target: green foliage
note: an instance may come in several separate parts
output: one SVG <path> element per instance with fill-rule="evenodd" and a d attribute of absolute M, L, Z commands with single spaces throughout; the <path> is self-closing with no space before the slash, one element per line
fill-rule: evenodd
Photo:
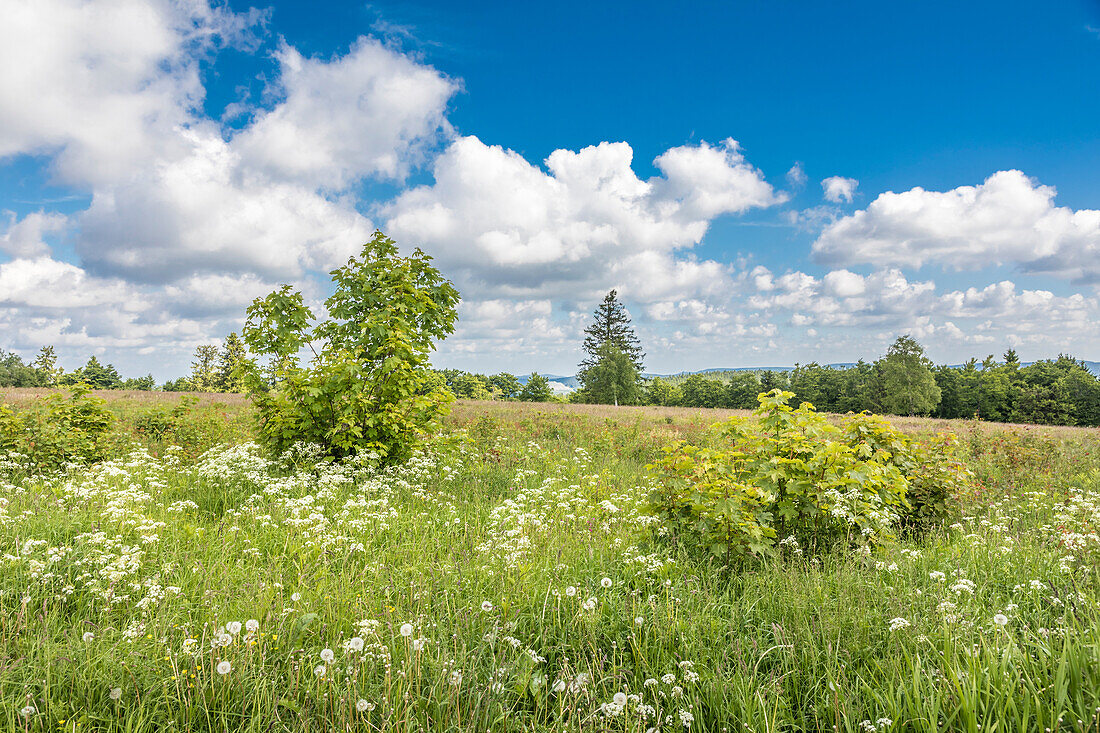
<path fill-rule="evenodd" d="M 194 386 L 188 378 L 184 377 L 179 377 L 179 378 L 165 382 L 161 387 L 162 390 L 166 392 L 185 392 L 196 391 Z"/>
<path fill-rule="evenodd" d="M 901 517 L 903 528 L 922 532 L 958 514 L 958 498 L 971 488 L 974 476 L 961 457 L 958 438 L 952 433 L 937 433 L 919 438 L 899 432 L 881 417 L 866 412 L 848 417 L 843 428 L 845 443 L 856 447 L 861 458 L 869 458 L 894 466 L 906 479 L 906 498 L 908 507 Z"/>
<path fill-rule="evenodd" d="M 544 376 L 535 372 L 530 375 L 519 394 L 517 398 L 521 401 L 530 402 L 543 402 L 550 401 L 553 397 L 553 392 L 549 384 L 549 380 Z"/>
<path fill-rule="evenodd" d="M 666 379 L 655 377 L 647 382 L 645 393 L 646 399 L 646 403 L 651 405 L 672 406 L 679 405 L 683 397 L 682 390 L 678 385 L 672 383 Z"/>
<path fill-rule="evenodd" d="M 893 538 L 903 519 L 923 523 L 946 515 L 949 498 L 965 484 L 969 474 L 949 455 L 937 458 L 937 451 L 953 444 L 946 436 L 925 449 L 874 415 L 850 416 L 843 429 L 832 425 L 807 402 L 796 409 L 786 404 L 794 394 L 780 390 L 760 394 L 754 422 L 737 417 L 716 426 L 716 446 L 703 448 L 680 441 L 666 448 L 651 468 L 660 484 L 650 497 L 651 506 L 675 541 L 723 559 L 726 564 L 752 556 L 775 556 L 778 540 L 795 548 L 819 552 L 838 546 L 851 547 L 876 545 Z M 920 504 L 915 505 L 906 497 L 912 486 Z"/>
<path fill-rule="evenodd" d="M 151 391 L 156 389 L 156 383 L 152 373 L 145 376 L 137 378 L 128 378 L 121 383 L 121 389 L 140 391 Z"/>
<path fill-rule="evenodd" d="M 329 456 L 342 457 L 360 451 L 373 451 L 386 463 L 404 462 L 445 411 L 452 394 L 433 378 L 427 362 L 435 341 L 453 332 L 459 294 L 430 262 L 431 258 L 418 249 L 409 257 L 401 257 L 393 241 L 378 231 L 357 257 L 331 273 L 336 290 L 325 302 L 328 317 L 318 321 L 298 293 L 287 286 L 253 302 L 248 309 L 244 338 L 252 353 L 271 358 L 267 375 L 253 362 L 246 371 L 245 382 L 257 409 L 260 440 L 274 453 L 282 453 L 298 442 L 318 444 Z M 306 365 L 299 364 L 299 352 L 308 345 L 314 356 Z"/>
<path fill-rule="evenodd" d="M 213 386 L 216 392 L 240 393 L 245 390 L 243 382 L 243 371 L 247 358 L 247 354 L 245 345 L 236 332 L 231 332 L 226 338 L 219 353 L 217 365 L 213 378 Z"/>
<path fill-rule="evenodd" d="M 377 471 L 353 463 L 268 462 L 248 445 L 210 452 L 196 463 L 136 454 L 59 477 L 20 476 L 6 494 L 0 525 L 0 631 L 10 663 L 0 665 L 0 720 L 8 731 L 228 731 L 416 730 L 484 733 L 647 730 L 641 703 L 674 720 L 661 730 L 847 731 L 1091 731 L 1100 701 L 1100 586 L 1096 540 L 1100 461 L 1095 430 L 1007 430 L 974 421 L 962 444 L 985 486 L 974 486 L 958 524 L 882 547 L 873 557 L 838 551 L 809 559 L 786 550 L 762 572 L 717 573 L 712 558 L 653 544 L 650 517 L 642 514 L 645 456 L 673 431 L 693 434 L 709 421 L 705 411 L 565 409 L 501 402 L 460 405 L 448 421 L 466 421 L 470 438 L 460 451 L 426 450 L 406 466 Z M 111 395 L 109 405 L 125 417 L 171 395 Z M 201 397 L 191 419 L 208 405 L 244 405 L 237 399 Z M 616 693 L 631 695 L 624 711 L 607 712 Z M 929 429 L 933 422 L 900 420 L 908 429 Z M 1068 531 L 1086 548 L 1067 550 Z M 210 645 L 224 629 L 233 643 Z M 354 637 L 366 640 L 363 653 L 350 649 Z M 680 710 L 694 716 L 690 728 L 680 724 Z"/>
<path fill-rule="evenodd" d="M 70 463 L 84 463 L 98 461 L 106 456 L 109 446 L 108 433 L 114 420 L 103 399 L 90 394 L 87 385 L 78 384 L 71 388 L 67 396 L 59 392 L 52 393 L 24 409 L 17 410 L 0 402 L 0 451 L 10 451 L 26 456 L 33 465 L 44 471 L 55 471 Z"/>
<path fill-rule="evenodd" d="M 129 424 L 140 443 L 158 453 L 171 446 L 181 449 L 186 457 L 195 457 L 217 445 L 228 443 L 242 438 L 225 414 L 212 406 L 202 408 L 198 406 L 199 399 L 191 395 L 183 395 L 173 404 L 156 404 L 150 408 L 138 409 L 129 420 Z"/>
<path fill-rule="evenodd" d="M 216 346 L 210 345 L 200 345 L 196 348 L 191 367 L 190 381 L 195 391 L 206 392 L 216 391 L 218 379 L 218 350 Z"/>
<path fill-rule="evenodd" d="M 680 385 L 681 395 L 681 404 L 687 406 L 710 407 L 724 407 L 724 399 L 726 392 L 726 386 L 720 381 L 708 378 L 700 374 L 692 374 Z"/>
<path fill-rule="evenodd" d="M 931 369 L 933 365 L 924 354 L 923 347 L 910 336 L 899 336 L 889 349 L 881 364 L 880 370 L 882 395 L 881 402 L 883 411 L 899 415 L 926 415 L 933 411 L 940 401 L 941 393 Z"/>
<path fill-rule="evenodd" d="M 582 379 L 585 372 L 601 360 L 601 349 L 606 345 L 615 346 L 618 350 L 627 355 L 639 374 L 644 370 L 643 361 L 644 357 L 639 340 L 634 332 L 624 306 L 618 299 L 616 290 L 611 290 L 597 308 L 593 315 L 593 323 L 584 329 L 586 335 L 582 347 L 587 357 L 581 362 L 578 377 Z"/>
<path fill-rule="evenodd" d="M 639 371 L 632 358 L 614 343 L 606 342 L 598 347 L 595 361 L 579 374 L 585 401 L 600 404 L 629 405 L 637 403 L 642 396 Z"/>
<path fill-rule="evenodd" d="M 453 382 L 449 386 L 456 397 L 470 399 L 481 400 L 490 399 L 492 395 L 490 389 L 488 382 L 483 376 L 466 373 L 462 373 L 455 378 Z"/>
<path fill-rule="evenodd" d="M 19 355 L 13 352 L 5 352 L 0 349 L 0 387 L 24 387 L 45 386 L 45 381 L 42 374 L 32 366 L 25 364 Z"/>
<path fill-rule="evenodd" d="M 95 355 L 92 355 L 84 366 L 64 375 L 60 380 L 60 384 L 71 385 L 83 383 L 94 389 L 120 389 L 123 383 L 118 371 L 112 364 L 102 364 Z"/>
<path fill-rule="evenodd" d="M 507 399 L 517 396 L 522 388 L 522 386 L 518 379 L 514 374 L 503 372 L 488 378 L 492 389 L 502 398 Z"/>
<path fill-rule="evenodd" d="M 55 348 L 51 345 L 41 347 L 32 364 L 32 365 L 41 376 L 43 386 L 54 386 L 58 383 L 64 372 L 57 364 L 57 358 Z"/>

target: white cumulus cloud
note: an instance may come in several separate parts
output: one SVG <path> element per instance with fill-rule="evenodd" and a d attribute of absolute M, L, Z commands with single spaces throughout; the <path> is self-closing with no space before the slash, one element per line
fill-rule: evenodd
<path fill-rule="evenodd" d="M 440 134 L 450 133 L 445 116 L 447 102 L 457 90 L 457 84 L 435 70 L 389 48 L 375 39 L 360 37 L 345 56 L 327 60 L 303 57 L 295 48 L 283 44 L 277 55 L 280 66 L 279 88 L 284 100 L 261 115 L 233 141 L 249 169 L 267 172 L 276 179 L 298 181 L 319 188 L 340 188 L 369 175 L 402 180 L 412 165 L 423 161 L 426 146 L 431 146 Z"/>
<path fill-rule="evenodd" d="M 995 173 L 977 186 L 962 186 L 942 193 L 917 187 L 901 193 L 882 193 L 865 209 L 839 219 L 825 228 L 812 247 L 817 260 L 831 265 L 864 263 L 917 268 L 927 264 L 963 269 L 980 269 L 993 265 L 1015 264 L 1027 272 L 1052 274 L 1075 280 L 1094 281 L 1100 278 L 1100 210 L 1074 210 L 1054 205 L 1055 188 L 1039 184 L 1016 169 Z"/>
<path fill-rule="evenodd" d="M 835 203 L 852 203 L 858 184 L 858 179 L 836 176 L 832 176 L 821 181 L 824 198 L 829 201 Z"/>

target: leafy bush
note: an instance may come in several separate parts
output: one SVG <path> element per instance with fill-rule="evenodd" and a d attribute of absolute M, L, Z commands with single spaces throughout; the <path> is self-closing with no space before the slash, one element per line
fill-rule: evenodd
<path fill-rule="evenodd" d="M 271 357 L 270 371 L 266 376 L 255 362 L 245 365 L 243 379 L 257 409 L 260 440 L 277 455 L 299 442 L 318 444 L 332 457 L 340 458 L 361 451 L 375 451 L 386 464 L 407 460 L 426 432 L 444 415 L 453 396 L 431 373 L 427 358 L 435 343 L 453 331 L 459 294 L 419 249 L 409 257 L 400 257 L 394 241 L 377 232 L 358 258 L 331 272 L 336 291 L 325 301 L 328 318 L 317 321 L 300 294 L 285 286 L 250 305 L 243 337 L 254 354 Z M 315 356 L 305 365 L 299 364 L 299 352 L 308 347 Z"/>
<path fill-rule="evenodd" d="M 186 395 L 179 398 L 174 405 L 157 405 L 139 412 L 132 418 L 133 431 L 143 444 L 157 455 L 170 445 L 182 449 L 182 455 L 193 458 L 198 456 L 216 445 L 237 442 L 249 437 L 241 431 L 241 425 L 232 421 L 215 406 L 198 407 L 198 397 Z"/>
<path fill-rule="evenodd" d="M 650 509 L 664 520 L 663 532 L 691 548 L 705 550 L 728 563 L 751 556 L 775 556 L 781 543 L 797 550 L 823 551 L 839 545 L 868 548 L 893 538 L 899 526 L 924 524 L 947 513 L 950 496 L 970 478 L 967 469 L 955 459 L 954 439 L 940 435 L 926 445 L 898 432 L 881 418 L 866 414 L 850 416 L 842 429 L 831 424 L 807 402 L 796 409 L 787 404 L 794 394 L 777 389 L 759 395 L 753 421 L 736 417 L 715 426 L 715 447 L 700 447 L 680 441 L 663 449 L 661 457 L 648 469 L 658 477 L 658 487 L 650 496 Z"/>
<path fill-rule="evenodd" d="M 25 455 L 38 470 L 56 470 L 71 462 L 92 462 L 104 459 L 109 451 L 108 433 L 115 418 L 106 408 L 106 401 L 90 394 L 88 385 L 78 384 L 70 388 L 69 394 L 51 393 L 28 408 L 17 411 L 5 404 L 0 404 L 0 451 L 9 451 Z"/>

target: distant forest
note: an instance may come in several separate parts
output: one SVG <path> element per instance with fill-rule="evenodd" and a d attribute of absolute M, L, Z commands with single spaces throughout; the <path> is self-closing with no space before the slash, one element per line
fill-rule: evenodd
<path fill-rule="evenodd" d="M 791 370 L 733 371 L 641 379 L 635 398 L 625 404 L 744 409 L 756 407 L 758 393 L 778 388 L 794 392 L 794 403 L 809 402 L 821 411 L 838 413 L 870 411 L 879 413 L 925 415 L 942 418 L 978 418 L 991 421 L 1088 426 L 1100 426 L 1100 381 L 1082 362 L 1065 355 L 1024 366 L 1011 348 L 998 360 L 991 355 L 980 361 L 973 359 L 960 366 L 931 365 L 917 342 L 902 336 L 882 359 L 843 367 L 803 364 Z M 179 391 L 238 391 L 233 371 L 244 352 L 234 333 L 220 352 L 213 346 L 199 347 L 191 375 L 157 386 L 152 376 L 123 379 L 112 365 L 91 357 L 84 366 L 68 373 L 57 367 L 53 350 L 46 346 L 30 364 L 13 353 L 0 351 L 0 386 L 61 386 L 83 382 L 95 388 Z M 555 396 L 546 378 L 534 373 L 525 383 L 510 373 L 487 375 L 446 368 L 433 373 L 459 398 L 537 401 L 599 402 L 583 389 L 566 396 Z"/>
<path fill-rule="evenodd" d="M 992 355 L 979 362 L 975 358 L 960 366 L 934 366 L 909 353 L 900 367 L 890 353 L 875 362 L 861 361 L 850 367 L 823 366 L 816 363 L 800 365 L 789 371 L 734 371 L 645 379 L 636 404 L 737 409 L 756 408 L 758 393 L 778 388 L 794 392 L 793 403 L 808 402 L 821 411 L 839 413 L 869 411 L 880 413 L 924 415 L 942 418 L 977 418 L 992 421 L 1066 425 L 1100 426 L 1100 381 L 1082 362 L 1065 355 L 1023 366 L 1015 352 L 1009 349 L 998 362 Z M 520 397 L 520 386 L 507 395 L 497 387 L 511 375 L 488 376 L 447 369 L 441 373 L 456 396 L 479 399 Z M 561 400 L 577 402 L 590 402 L 582 389 Z M 549 389 L 541 399 L 550 400 Z"/>

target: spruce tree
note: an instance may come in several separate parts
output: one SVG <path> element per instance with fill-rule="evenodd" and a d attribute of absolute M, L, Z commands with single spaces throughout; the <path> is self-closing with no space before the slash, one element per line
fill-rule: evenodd
<path fill-rule="evenodd" d="M 205 392 L 216 391 L 218 352 L 217 347 L 212 345 L 200 345 L 196 349 L 192 365 L 192 372 L 191 381 L 196 391 Z"/>
<path fill-rule="evenodd" d="M 232 332 L 226 338 L 218 358 L 218 363 L 214 379 L 214 388 L 220 392 L 240 393 L 245 391 L 240 370 L 247 358 L 247 353 L 244 343 L 236 333 Z"/>
<path fill-rule="evenodd" d="M 629 358 L 639 373 L 644 369 L 643 362 L 644 357 L 639 340 L 634 332 L 623 305 L 618 299 L 616 290 L 611 290 L 594 312 L 593 323 L 585 329 L 586 336 L 582 348 L 586 355 L 579 368 L 582 374 L 601 360 L 601 348 L 607 345 L 615 347 Z"/>

